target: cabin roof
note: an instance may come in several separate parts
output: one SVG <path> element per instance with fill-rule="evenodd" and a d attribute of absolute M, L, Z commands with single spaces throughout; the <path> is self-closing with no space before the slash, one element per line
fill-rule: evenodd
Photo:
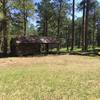
<path fill-rule="evenodd" d="M 56 38 L 52 37 L 48 37 L 44 36 L 46 37 L 40 37 L 40 39 L 41 43 L 45 43 L 44 44 L 48 43 L 53 44 L 54 43 L 58 43 L 58 40 Z"/>
<path fill-rule="evenodd" d="M 57 38 L 46 36 L 40 36 L 42 37 L 34 36 L 22 36 L 14 38 L 17 44 L 18 43 L 33 43 L 46 44 L 55 44 L 60 42 L 58 41 Z"/>

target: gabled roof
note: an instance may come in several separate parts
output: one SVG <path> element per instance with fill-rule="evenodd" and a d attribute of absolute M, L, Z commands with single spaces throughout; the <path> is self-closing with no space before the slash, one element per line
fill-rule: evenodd
<path fill-rule="evenodd" d="M 43 43 L 48 43 L 53 44 L 54 43 L 58 43 L 57 39 L 53 37 L 48 37 L 44 36 L 46 37 L 40 37 L 40 41 Z"/>
<path fill-rule="evenodd" d="M 46 44 L 50 44 L 59 43 L 59 42 L 56 38 L 47 36 L 37 37 L 39 36 L 22 36 L 14 38 L 16 42 L 16 43 L 20 44 L 18 43 L 35 43 Z"/>

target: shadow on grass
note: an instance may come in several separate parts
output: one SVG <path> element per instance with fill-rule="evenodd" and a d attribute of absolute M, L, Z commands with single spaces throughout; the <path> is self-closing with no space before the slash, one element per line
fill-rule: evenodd
<path fill-rule="evenodd" d="M 100 49 L 97 49 L 95 50 L 82 51 L 73 51 L 68 54 L 72 55 L 76 55 L 87 56 L 93 57 L 100 56 L 100 52 L 99 54 L 100 50 Z"/>
<path fill-rule="evenodd" d="M 55 51 L 46 53 L 46 52 L 38 54 L 34 54 L 20 55 L 16 55 L 9 53 L 7 55 L 3 55 L 3 53 L 0 53 L 0 58 L 4 58 L 15 57 L 42 57 L 50 55 L 56 56 L 69 54 L 70 55 L 74 55 L 87 56 L 93 57 L 100 56 L 100 49 L 96 49 L 93 51 L 94 50 L 83 51 L 85 52 L 81 51 L 61 51 L 57 52 Z"/>
<path fill-rule="evenodd" d="M 21 55 L 17 55 L 9 53 L 7 55 L 3 55 L 3 53 L 0 53 L 0 58 L 4 58 L 15 57 L 41 57 L 51 55 L 55 56 L 60 55 L 65 55 L 69 52 L 50 52 L 46 53 L 42 53 L 38 54 L 33 54 Z"/>

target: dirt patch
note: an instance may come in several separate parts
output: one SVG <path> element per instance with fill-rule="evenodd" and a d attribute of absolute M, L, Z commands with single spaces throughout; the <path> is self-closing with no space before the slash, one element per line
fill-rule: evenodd
<path fill-rule="evenodd" d="M 92 70 L 100 68 L 100 62 L 99 58 L 93 57 L 95 58 L 91 57 L 80 56 L 70 55 L 62 55 L 58 56 L 51 56 L 35 57 L 19 57 L 5 58 L 1 58 L 0 61 L 0 68 L 12 67 L 14 68 L 19 67 L 17 68 L 21 67 L 19 68 L 24 67 L 31 67 L 35 65 L 38 65 L 39 63 L 40 66 L 44 64 L 49 66 L 52 67 L 56 67 L 54 68 L 58 67 L 62 69 L 65 68 L 70 69 L 83 70 L 85 69 Z"/>

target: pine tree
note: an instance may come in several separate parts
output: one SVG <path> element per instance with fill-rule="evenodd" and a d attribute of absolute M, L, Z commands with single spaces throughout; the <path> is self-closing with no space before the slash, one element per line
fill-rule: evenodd
<path fill-rule="evenodd" d="M 71 52 L 74 48 L 75 40 L 75 0 L 73 0 L 73 5 L 72 10 L 73 8 L 72 21 L 72 35 L 71 48 Z"/>
<path fill-rule="evenodd" d="M 13 5 L 13 10 L 15 10 L 15 12 L 13 14 L 14 16 L 17 20 L 17 22 L 21 22 L 18 24 L 23 25 L 21 26 L 23 29 L 23 35 L 24 35 L 28 34 L 25 32 L 27 32 L 27 28 L 28 18 L 32 17 L 34 14 L 34 4 L 32 0 L 15 0 L 17 1 L 13 1 L 12 7 Z M 19 19 L 17 18 L 20 17 Z M 21 23 L 22 23 L 23 24 L 19 24 Z M 17 15 L 17 16 L 16 17 L 16 15 Z"/>

